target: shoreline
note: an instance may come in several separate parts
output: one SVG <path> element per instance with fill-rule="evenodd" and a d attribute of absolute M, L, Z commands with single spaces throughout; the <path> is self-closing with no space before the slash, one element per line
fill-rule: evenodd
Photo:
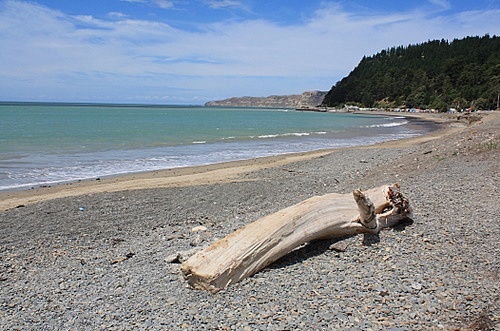
<path fill-rule="evenodd" d="M 444 124 L 451 122 L 450 116 L 443 114 L 407 114 L 384 112 L 358 112 L 358 114 L 378 116 L 390 116 L 405 117 L 412 121 L 423 121 L 439 127 L 433 129 L 429 132 L 416 137 L 406 138 L 368 145 L 310 151 L 224 162 L 206 165 L 172 168 L 135 173 L 114 175 L 97 178 L 66 182 L 26 189 L 0 191 L 0 211 L 48 200 L 66 197 L 100 193 L 155 188 L 182 187 L 187 186 L 234 182 L 239 181 L 238 176 L 243 173 L 250 172 L 283 165 L 289 163 L 307 160 L 323 156 L 343 149 L 396 147 L 411 144 L 419 143 L 440 137 L 457 128 L 448 127 Z"/>
<path fill-rule="evenodd" d="M 361 147 L 339 149 L 322 154 L 260 159 L 195 169 L 174 169 L 164 177 L 180 180 L 165 187 L 152 187 L 158 175 L 136 180 L 145 186 L 141 189 L 86 194 L 62 197 L 0 212 L 0 322 L 5 329 L 49 330 L 122 330 L 127 329 L 168 330 L 416 330 L 491 330 L 500 324 L 498 267 L 500 263 L 498 215 L 498 198 L 500 194 L 500 111 L 469 124 L 468 120 L 444 116 L 442 129 L 420 137 Z M 293 251 L 256 274 L 215 294 L 188 288 L 177 263 L 172 263 L 172 257 L 181 252 L 199 250 L 254 221 L 312 197 L 332 193 L 348 193 L 359 188 L 364 190 L 398 181 L 414 212 L 407 224 L 374 235 L 359 235 L 342 240 L 342 250 L 331 249 L 338 240 L 322 240 Z M 88 187 L 101 187 L 100 181 L 91 181 Z"/>

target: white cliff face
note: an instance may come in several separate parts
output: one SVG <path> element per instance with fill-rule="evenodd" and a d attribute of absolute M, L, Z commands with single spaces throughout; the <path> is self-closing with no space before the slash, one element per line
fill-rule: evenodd
<path fill-rule="evenodd" d="M 239 107 L 256 107 L 279 108 L 312 108 L 320 106 L 327 92 L 328 91 L 308 91 L 298 95 L 273 95 L 266 97 L 235 97 L 223 100 L 207 102 L 204 106 L 216 106 Z"/>

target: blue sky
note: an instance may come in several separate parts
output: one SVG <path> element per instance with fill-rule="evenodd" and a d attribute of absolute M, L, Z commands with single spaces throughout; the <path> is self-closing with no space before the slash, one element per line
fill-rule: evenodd
<path fill-rule="evenodd" d="M 371 55 L 389 47 L 423 42 L 434 39 L 451 39 L 474 35 L 500 35 L 500 0 L 461 0 L 383 1 L 361 0 L 348 1 L 282 0 L 89 0 L 82 1 L 56 0 L 0 0 L 0 101 L 46 101 L 181 104 L 198 104 L 235 96 L 262 96 L 300 93 L 310 90 L 327 90 L 356 66 L 364 55 Z"/>

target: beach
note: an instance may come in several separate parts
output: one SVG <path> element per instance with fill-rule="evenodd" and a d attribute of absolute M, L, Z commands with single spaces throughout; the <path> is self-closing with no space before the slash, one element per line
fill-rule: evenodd
<path fill-rule="evenodd" d="M 181 168 L 75 182 L 29 190 L 0 193 L 0 329 L 51 330 L 58 329 L 103 330 L 493 330 L 500 320 L 498 305 L 499 228 L 498 223 L 500 140 L 500 113 L 491 112 L 469 117 L 461 115 L 415 114 L 423 119 L 440 122 L 441 128 L 423 136 L 367 146 L 276 156 L 197 167 Z M 179 264 L 168 262 L 168 257 L 178 252 L 205 247 L 250 222 L 311 197 L 328 193 L 348 193 L 357 188 L 366 189 L 398 181 L 415 211 L 411 223 L 376 235 L 347 238 L 345 252 L 329 250 L 332 240 L 316 242 L 289 254 L 251 277 L 216 294 L 190 289 L 182 277 Z M 201 225 L 207 230 L 191 231 Z"/>
<path fill-rule="evenodd" d="M 9 105 L 0 103 L 0 192 L 8 190 L 22 190 L 84 180 L 167 169 L 190 167 L 325 149 L 358 146 L 417 136 L 432 130 L 426 126 L 413 125 L 413 122 L 399 116 L 370 116 L 365 114 L 305 112 L 283 109 L 216 108 L 168 106 L 124 106 L 99 104 L 94 105 L 40 104 L 21 103 Z"/>

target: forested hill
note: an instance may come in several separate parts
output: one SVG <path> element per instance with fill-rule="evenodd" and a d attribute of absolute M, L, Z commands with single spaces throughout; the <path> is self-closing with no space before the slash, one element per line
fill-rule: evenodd
<path fill-rule="evenodd" d="M 444 40 L 429 41 L 421 44 L 395 47 L 383 51 L 371 57 L 364 57 L 350 74 L 331 88 L 323 102 L 323 106 L 342 106 L 346 104 L 355 104 L 367 107 L 383 107 L 432 108 L 442 110 L 452 108 L 495 109 L 497 105 L 497 98 L 500 91 L 500 37 L 486 35 L 482 37 L 469 37 L 451 42 Z"/>

